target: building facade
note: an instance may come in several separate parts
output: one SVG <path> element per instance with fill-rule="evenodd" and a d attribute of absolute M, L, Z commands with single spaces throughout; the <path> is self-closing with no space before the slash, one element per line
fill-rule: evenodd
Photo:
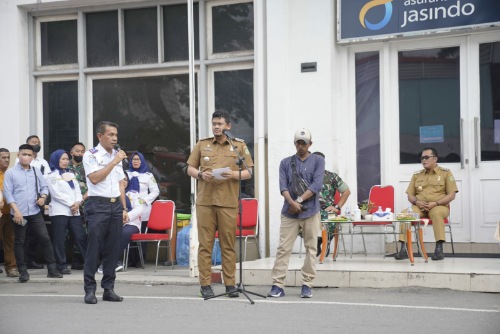
<path fill-rule="evenodd" d="M 31 134 L 39 134 L 43 144 L 42 154 L 46 157 L 55 149 L 68 147 L 78 140 L 91 147 L 95 144 L 95 125 L 103 119 L 118 122 L 120 145 L 127 151 L 140 151 L 145 155 L 159 183 L 163 197 L 175 200 L 178 209 L 189 211 L 194 186 L 183 170 L 194 139 L 210 136 L 210 116 L 214 110 L 224 109 L 233 115 L 233 132 L 247 142 L 255 161 L 255 178 L 243 185 L 242 192 L 261 201 L 260 256 L 274 255 L 277 246 L 282 202 L 278 184 L 278 170 L 281 159 L 294 153 L 293 134 L 300 127 L 310 128 L 313 136 L 312 150 L 325 152 L 327 169 L 338 172 L 351 188 L 350 208 L 367 198 L 371 185 L 390 184 L 396 188 L 396 211 L 408 207 L 405 191 L 412 174 L 421 168 L 418 152 L 426 146 L 436 147 L 440 155 L 439 163 L 453 172 L 460 191 L 452 205 L 452 222 L 455 243 L 492 243 L 495 224 L 500 218 L 500 21 L 494 14 L 498 6 L 486 0 L 449 1 L 289 0 L 198 0 L 193 5 L 194 34 L 189 38 L 188 2 L 172 0 L 115 1 L 89 0 L 27 1 L 4 1 L 0 4 L 1 84 L 1 146 L 13 151 Z M 195 106 L 190 108 L 189 43 L 193 40 Z"/>

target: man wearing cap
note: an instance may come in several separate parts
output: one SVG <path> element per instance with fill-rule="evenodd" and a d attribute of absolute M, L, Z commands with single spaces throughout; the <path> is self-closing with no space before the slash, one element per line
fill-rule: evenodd
<path fill-rule="evenodd" d="M 323 157 L 312 154 L 308 151 L 312 143 L 310 130 L 302 128 L 295 133 L 294 144 L 297 152 L 293 156 L 283 159 L 280 164 L 279 175 L 280 192 L 284 198 L 284 203 L 281 213 L 280 240 L 272 273 L 273 286 L 268 294 L 269 297 L 281 297 L 285 295 L 284 288 L 289 261 L 293 245 L 300 231 L 303 235 L 305 248 L 305 260 L 301 270 L 303 278 L 301 294 L 301 298 L 311 298 L 313 281 L 316 275 L 315 263 L 316 265 L 317 238 L 320 227 L 320 211 L 319 194 L 323 186 L 323 181 L 325 170 L 325 162 Z M 294 186 L 294 174 L 305 181 L 304 191 L 299 187 Z"/>

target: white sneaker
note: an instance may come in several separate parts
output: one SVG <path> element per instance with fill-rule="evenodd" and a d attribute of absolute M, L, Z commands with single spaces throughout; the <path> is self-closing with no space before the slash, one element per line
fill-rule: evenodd
<path fill-rule="evenodd" d="M 122 262 L 118 262 L 116 269 L 115 267 L 115 272 L 123 271 L 124 268 Z"/>
<path fill-rule="evenodd" d="M 98 268 L 97 272 L 101 274 L 103 274 L 103 268 L 102 263 Z"/>

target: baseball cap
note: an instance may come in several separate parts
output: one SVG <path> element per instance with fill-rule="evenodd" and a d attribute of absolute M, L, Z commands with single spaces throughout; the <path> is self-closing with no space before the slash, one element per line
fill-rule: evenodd
<path fill-rule="evenodd" d="M 304 128 L 300 128 L 302 129 L 297 130 L 295 134 L 294 141 L 295 142 L 300 141 L 298 140 L 303 140 L 306 144 L 310 144 L 311 140 L 311 134 L 309 130 Z"/>

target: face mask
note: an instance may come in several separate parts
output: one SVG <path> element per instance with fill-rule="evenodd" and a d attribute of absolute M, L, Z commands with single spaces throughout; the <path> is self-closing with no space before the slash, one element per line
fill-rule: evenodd
<path fill-rule="evenodd" d="M 34 152 L 36 153 L 40 152 L 41 148 L 40 145 L 32 145 L 33 149 Z"/>
<path fill-rule="evenodd" d="M 83 158 L 83 156 L 73 156 L 74 161 L 78 163 L 82 162 Z"/>

